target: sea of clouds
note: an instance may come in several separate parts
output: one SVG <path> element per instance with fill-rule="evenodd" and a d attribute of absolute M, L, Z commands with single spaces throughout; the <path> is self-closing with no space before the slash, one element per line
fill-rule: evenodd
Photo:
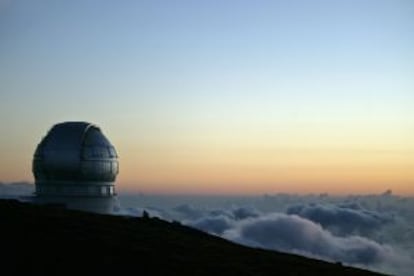
<path fill-rule="evenodd" d="M 144 210 L 152 217 L 157 217 L 170 221 L 178 221 L 184 224 L 244 245 L 298 254 L 311 257 L 398 275 L 410 276 L 414 270 L 414 198 L 393 195 L 391 191 L 376 195 L 368 195 L 332 196 L 327 194 L 313 195 L 301 195 L 283 194 L 237 197 L 215 196 L 165 196 L 120 194 L 119 199 L 122 206 L 115 214 L 133 216 L 142 216 Z M 10 198 L 30 195 L 33 191 L 33 185 L 26 183 L 0 183 L 0 196 Z"/>
<path fill-rule="evenodd" d="M 179 196 L 169 197 L 141 195 L 137 196 L 121 195 L 120 200 L 123 207 L 121 212 L 128 215 L 141 216 L 144 210 L 152 216 L 171 221 L 179 221 L 184 224 L 230 240 L 249 246 L 292 253 L 344 264 L 397 275 L 411 276 L 414 269 L 414 198 L 393 195 L 390 190 L 378 195 L 369 195 L 331 196 L 327 194 L 313 195 L 303 195 L 281 194 L 250 197 L 203 197 Z"/>

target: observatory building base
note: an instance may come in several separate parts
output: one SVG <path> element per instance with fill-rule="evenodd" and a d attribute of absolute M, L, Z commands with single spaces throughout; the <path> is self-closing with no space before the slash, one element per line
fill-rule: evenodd
<path fill-rule="evenodd" d="M 38 196 L 33 199 L 36 204 L 45 204 L 47 205 L 52 204 L 61 205 L 68 209 L 77 210 L 96 213 L 105 214 L 112 214 L 118 210 L 119 210 L 120 206 L 118 199 L 114 196 L 110 197 L 80 197 L 58 196 L 53 197 L 47 196 Z"/>

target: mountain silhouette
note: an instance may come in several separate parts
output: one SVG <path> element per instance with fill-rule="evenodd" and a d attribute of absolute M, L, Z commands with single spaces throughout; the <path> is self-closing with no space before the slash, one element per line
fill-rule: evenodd
<path fill-rule="evenodd" d="M 15 200 L 0 200 L 0 225 L 3 275 L 74 275 L 90 273 L 96 275 L 101 273 L 119 275 L 248 275 L 382 275 L 374 272 L 344 266 L 339 263 L 331 263 L 295 255 L 260 249 L 246 247 L 180 224 L 179 222 L 168 222 L 147 216 L 141 218 L 98 214 L 68 210 L 59 206 L 42 206 L 19 202 Z"/>

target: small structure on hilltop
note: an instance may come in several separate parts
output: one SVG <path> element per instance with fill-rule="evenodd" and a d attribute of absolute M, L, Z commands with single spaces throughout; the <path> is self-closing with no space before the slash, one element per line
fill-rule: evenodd
<path fill-rule="evenodd" d="M 71 209 L 76 209 L 100 213 L 111 213 L 117 204 L 115 189 L 115 180 L 119 170 L 118 156 L 114 147 L 97 126 L 86 122 L 63 122 L 53 126 L 37 147 L 33 157 L 32 169 L 35 180 L 36 194 L 36 202 L 47 204 L 62 204 Z"/>

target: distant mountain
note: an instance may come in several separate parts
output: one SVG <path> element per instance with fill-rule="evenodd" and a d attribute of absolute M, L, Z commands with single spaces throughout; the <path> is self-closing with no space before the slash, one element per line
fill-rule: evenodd
<path fill-rule="evenodd" d="M 220 275 L 382 275 L 376 273 L 294 255 L 245 247 L 182 225 L 148 217 L 139 218 L 93 214 L 84 212 L 67 210 L 58 206 L 41 206 L 10 200 L 0 200 L 0 218 L 1 248 L 2 254 L 0 271 L 2 275 L 87 275 L 110 274 L 117 275 L 211 275 L 215 276 Z"/>

